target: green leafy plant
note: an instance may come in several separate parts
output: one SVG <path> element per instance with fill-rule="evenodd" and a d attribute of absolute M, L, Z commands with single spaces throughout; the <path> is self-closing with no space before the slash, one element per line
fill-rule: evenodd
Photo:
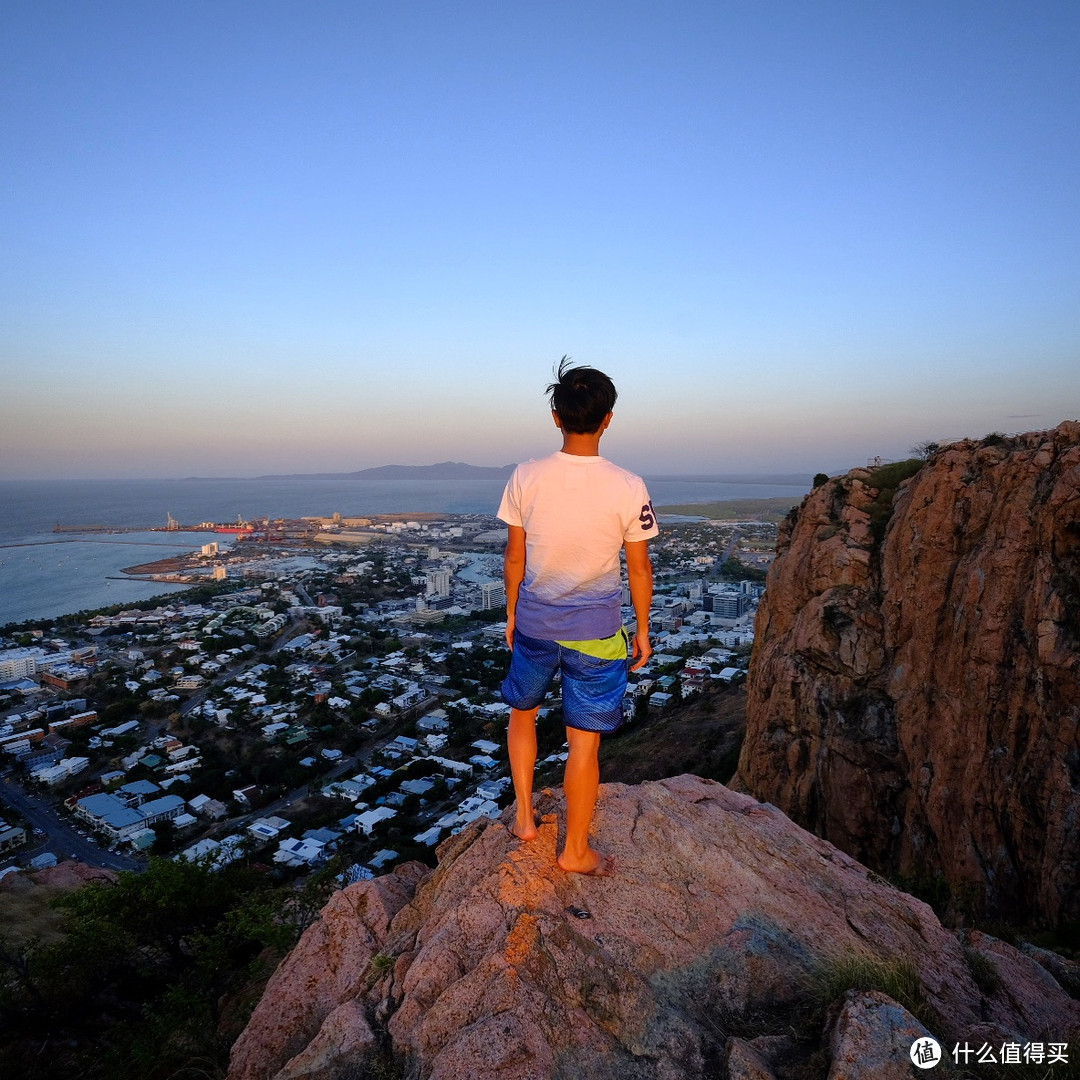
<path fill-rule="evenodd" d="M 369 968 L 380 977 L 389 972 L 393 967 L 395 963 L 395 958 L 388 954 L 380 952 L 372 955 L 369 961 Z"/>

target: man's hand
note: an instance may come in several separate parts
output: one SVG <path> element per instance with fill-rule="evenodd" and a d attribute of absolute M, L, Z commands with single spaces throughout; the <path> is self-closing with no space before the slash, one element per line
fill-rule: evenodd
<path fill-rule="evenodd" d="M 652 647 L 647 631 L 636 633 L 632 643 L 632 655 L 634 660 L 629 671 L 636 671 L 646 664 L 652 654 Z"/>
<path fill-rule="evenodd" d="M 512 652 L 515 626 L 515 619 L 511 614 L 507 619 L 505 635 L 507 646 Z"/>

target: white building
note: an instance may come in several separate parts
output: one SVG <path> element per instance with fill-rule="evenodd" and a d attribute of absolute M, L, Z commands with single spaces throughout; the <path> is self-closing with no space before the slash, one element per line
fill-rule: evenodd
<path fill-rule="evenodd" d="M 180 853 L 174 858 L 193 862 L 205 859 L 213 870 L 219 869 L 241 857 L 243 853 L 244 838 L 238 834 L 231 834 L 220 841 L 209 839 L 201 840 Z"/>
<path fill-rule="evenodd" d="M 292 838 L 281 841 L 272 859 L 277 863 L 293 867 L 310 866 L 324 858 L 326 845 L 320 841 L 309 838 Z"/>
<path fill-rule="evenodd" d="M 287 820 L 276 816 L 256 819 L 247 826 L 247 830 L 256 840 L 267 841 L 275 839 L 291 824 Z"/>
<path fill-rule="evenodd" d="M 506 602 L 505 585 L 501 582 L 484 582 L 480 586 L 480 609 L 485 611 L 499 609 L 505 606 Z"/>
<path fill-rule="evenodd" d="M 53 766 L 34 771 L 30 775 L 30 779 L 51 786 L 58 784 L 89 766 L 89 759 L 85 757 L 74 757 L 72 758 L 65 758 Z"/>
<path fill-rule="evenodd" d="M 9 681 L 21 678 L 32 677 L 37 673 L 39 659 L 46 655 L 45 650 L 34 647 L 25 647 L 6 650 L 0 653 L 0 681 Z"/>
<path fill-rule="evenodd" d="M 375 827 L 382 822 L 397 816 L 397 810 L 387 806 L 379 806 L 358 815 L 353 827 L 358 831 L 363 832 L 365 836 L 370 836 Z"/>
<path fill-rule="evenodd" d="M 429 570 L 426 575 L 426 590 L 428 596 L 449 596 L 451 592 L 451 570 L 447 568 L 438 568 L 440 569 Z"/>

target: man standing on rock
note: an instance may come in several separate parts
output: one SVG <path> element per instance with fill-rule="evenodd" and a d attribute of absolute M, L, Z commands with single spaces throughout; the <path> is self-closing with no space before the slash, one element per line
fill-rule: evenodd
<path fill-rule="evenodd" d="M 497 516 L 510 527 L 504 563 L 507 608 L 506 640 L 512 651 L 510 671 L 502 685 L 502 697 L 511 707 L 508 747 L 516 799 L 515 835 L 527 842 L 539 833 L 531 801 L 537 746 L 535 725 L 538 709 L 555 675 L 561 672 L 564 719 L 569 750 L 564 779 L 567 813 L 565 843 L 557 861 L 563 871 L 599 875 L 612 873 L 612 860 L 590 847 L 589 832 L 598 793 L 600 736 L 621 727 L 627 671 L 643 667 L 651 654 L 648 623 L 652 594 L 652 570 L 647 541 L 658 534 L 655 514 L 643 480 L 599 456 L 599 441 L 611 421 L 617 394 L 610 377 L 590 367 L 571 367 L 565 356 L 548 391 L 554 422 L 562 434 L 562 449 L 551 456 L 518 465 L 506 487 Z M 624 552 L 637 627 L 632 642 L 621 624 L 620 550 Z"/>

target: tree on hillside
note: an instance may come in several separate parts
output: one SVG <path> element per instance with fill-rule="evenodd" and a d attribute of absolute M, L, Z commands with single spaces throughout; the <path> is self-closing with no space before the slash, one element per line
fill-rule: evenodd
<path fill-rule="evenodd" d="M 81 1076 L 104 1080 L 153 1080 L 206 1074 L 206 1066 L 224 1074 L 231 1038 L 222 1033 L 221 1003 L 242 988 L 267 978 L 274 963 L 295 941 L 301 928 L 284 917 L 288 895 L 262 873 L 241 864 L 215 871 L 205 864 L 153 858 L 144 873 L 122 872 L 115 883 L 92 883 L 62 895 L 53 903 L 65 913 L 63 938 L 0 952 L 0 1059 L 24 1080 L 48 1080 Z"/>

